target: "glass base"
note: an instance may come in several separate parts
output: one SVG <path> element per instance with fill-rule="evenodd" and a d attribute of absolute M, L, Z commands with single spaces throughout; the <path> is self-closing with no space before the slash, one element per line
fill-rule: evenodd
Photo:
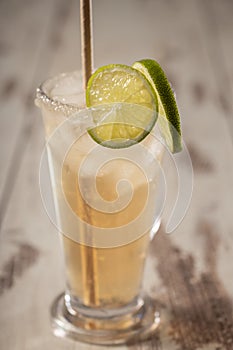
<path fill-rule="evenodd" d="M 100 345 L 113 345 L 131 343 L 146 339 L 158 328 L 160 321 L 159 313 L 156 311 L 154 303 L 149 297 L 143 298 L 138 298 L 130 304 L 119 309 L 112 310 L 88 308 L 84 306 L 73 309 L 67 300 L 67 296 L 63 293 L 56 298 L 51 308 L 52 324 L 53 331 L 56 336 L 62 337 L 66 337 L 83 342 Z"/>

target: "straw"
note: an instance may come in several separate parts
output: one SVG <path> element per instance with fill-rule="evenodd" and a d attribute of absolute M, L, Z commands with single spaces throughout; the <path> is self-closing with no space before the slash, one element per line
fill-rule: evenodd
<path fill-rule="evenodd" d="M 92 35 L 92 11 L 91 0 L 80 0 L 80 14 L 81 36 L 81 42 L 82 62 L 82 66 L 83 78 L 84 88 L 86 88 L 87 84 L 88 81 L 92 73 L 92 60 L 93 62 L 92 55 L 93 50 Z"/>
<path fill-rule="evenodd" d="M 92 73 L 92 51 L 93 53 L 92 44 L 92 11 L 91 0 L 80 0 L 80 14 L 81 36 L 82 67 L 83 79 L 84 90 L 86 91 L 87 83 Z M 96 268 L 95 263 L 96 259 L 95 254 L 95 249 L 91 247 L 84 244 L 81 249 L 82 262 L 83 266 L 83 276 L 84 296 L 84 300 L 87 304 L 96 305 L 98 304 L 97 289 L 95 278 L 96 272 Z M 88 220 L 89 224 L 91 224 L 91 216 L 89 212 L 89 208 L 84 204 L 84 211 Z M 82 234 L 86 235 L 89 233 L 85 232 Z M 85 243 L 86 237 L 83 237 Z"/>

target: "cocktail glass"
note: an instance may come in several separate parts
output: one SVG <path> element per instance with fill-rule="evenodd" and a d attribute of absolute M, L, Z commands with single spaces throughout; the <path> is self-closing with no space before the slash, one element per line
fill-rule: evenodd
<path fill-rule="evenodd" d="M 137 108 L 137 112 L 148 113 L 148 109 L 141 106 L 119 104 L 103 106 L 90 109 L 85 108 L 85 101 L 80 72 L 71 72 L 45 81 L 37 90 L 36 105 L 40 107 L 42 113 L 47 143 L 46 145 L 56 218 L 49 212 L 58 229 L 61 238 L 65 261 L 66 281 L 66 290 L 54 302 L 51 309 L 52 323 L 54 334 L 96 344 L 119 344 L 142 337 L 146 337 L 159 326 L 159 315 L 149 297 L 143 294 L 142 284 L 145 261 L 150 241 L 159 228 L 164 197 L 164 189 L 162 185 L 160 164 L 163 153 L 163 146 L 153 135 L 149 135 L 140 143 L 124 149 L 110 149 L 97 144 L 88 134 L 87 129 L 93 127 L 96 115 L 114 113 L 114 108 Z M 43 201 L 46 207 L 46 200 L 44 195 Z M 44 192 L 42 187 L 42 198 Z"/>

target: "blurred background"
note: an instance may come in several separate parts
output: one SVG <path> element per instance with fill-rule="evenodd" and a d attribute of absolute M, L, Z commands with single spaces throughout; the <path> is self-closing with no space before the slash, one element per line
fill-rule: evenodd
<path fill-rule="evenodd" d="M 162 308 L 171 310 L 172 320 L 169 324 L 169 331 L 161 334 L 146 345 L 146 349 L 233 349 L 233 319 L 232 312 L 233 280 L 232 276 L 233 240 L 232 202 L 233 188 L 233 47 L 232 43 L 233 27 L 233 0 L 93 0 L 94 63 L 95 67 L 111 63 L 131 64 L 142 58 L 154 58 L 162 65 L 176 93 L 182 119 L 183 135 L 192 159 L 194 171 L 194 190 L 190 208 L 183 222 L 172 236 L 167 237 L 160 232 L 154 242 L 148 263 L 153 269 L 153 279 L 151 273 L 147 274 L 150 292 L 159 301 Z M 38 168 L 44 144 L 44 134 L 39 110 L 33 105 L 36 87 L 49 76 L 81 68 L 79 17 L 79 0 L 0 0 L 0 141 L 0 309 L 0 347 L 5 350 L 74 349 L 94 349 L 95 347 L 57 339 L 51 335 L 48 310 L 54 297 L 64 289 L 63 267 L 58 238 L 42 207 L 38 182 Z M 142 343 L 137 349 L 145 349 Z"/>

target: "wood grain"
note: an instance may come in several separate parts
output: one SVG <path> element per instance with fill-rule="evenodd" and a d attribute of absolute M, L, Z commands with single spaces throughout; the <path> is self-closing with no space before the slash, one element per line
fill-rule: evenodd
<path fill-rule="evenodd" d="M 232 274 L 233 242 L 232 201 L 233 179 L 233 117 L 233 64 L 232 57 L 233 1 L 183 0 L 136 0 L 118 1 L 100 0 L 93 3 L 96 66 L 111 63 L 122 63 L 131 64 L 134 60 L 146 57 L 154 57 L 162 64 L 175 90 L 180 108 L 185 141 L 189 149 L 193 163 L 195 180 L 192 200 L 189 212 L 174 234 L 167 236 L 162 228 L 152 242 L 146 268 L 144 285 L 161 313 L 161 326 L 156 334 L 147 341 L 128 344 L 118 349 L 156 350 L 233 350 L 233 283 Z M 34 90 L 46 77 L 57 73 L 81 68 L 79 24 L 79 7 L 77 1 L 50 0 L 30 1 L 5 0 L 0 2 L 0 65 L 1 77 L 0 98 L 1 102 L 0 135 L 1 139 L 0 156 L 0 219 L 1 223 L 0 240 L 0 348 L 8 350 L 74 350 L 101 349 L 98 347 L 56 338 L 50 332 L 49 311 L 52 301 L 64 288 L 64 274 L 59 242 L 55 229 L 50 223 L 42 207 L 38 183 L 38 167 L 44 144 L 42 124 L 39 111 L 33 106 Z M 176 182 L 172 174 L 168 174 L 169 183 L 176 191 Z"/>

